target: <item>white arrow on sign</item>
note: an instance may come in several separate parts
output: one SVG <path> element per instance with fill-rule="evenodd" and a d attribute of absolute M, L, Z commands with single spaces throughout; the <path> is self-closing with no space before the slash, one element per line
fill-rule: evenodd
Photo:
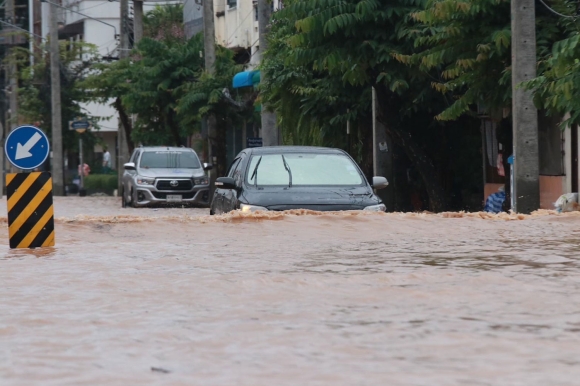
<path fill-rule="evenodd" d="M 34 133 L 32 137 L 23 145 L 22 146 L 19 142 L 17 145 L 15 160 L 31 157 L 33 155 L 30 153 L 30 149 L 43 137 L 38 133 Z"/>

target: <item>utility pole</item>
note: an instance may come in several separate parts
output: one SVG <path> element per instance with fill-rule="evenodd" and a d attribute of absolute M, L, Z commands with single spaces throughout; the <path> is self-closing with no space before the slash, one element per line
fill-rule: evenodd
<path fill-rule="evenodd" d="M 9 129 L 11 130 L 18 126 L 18 105 L 17 100 L 18 78 L 17 66 L 15 60 L 10 60 L 9 64 L 9 90 L 10 122 Z M 6 0 L 6 16 L 11 24 L 15 24 L 15 15 L 14 0 Z M 14 47 L 16 38 L 13 34 L 15 31 L 11 26 L 7 26 L 8 32 L 11 35 L 7 38 L 10 48 L 10 53 L 12 53 L 12 47 Z"/>
<path fill-rule="evenodd" d="M 142 39 L 143 35 L 143 1 L 139 0 L 133 0 L 134 18 L 133 26 L 134 40 L 134 46 L 136 46 L 138 42 Z"/>
<path fill-rule="evenodd" d="M 215 61 L 216 57 L 215 50 L 215 26 L 213 0 L 203 0 L 203 15 L 204 37 L 204 54 L 205 68 L 208 73 L 212 75 L 215 73 Z M 215 188 L 216 171 L 213 152 L 213 142 L 217 134 L 217 124 L 215 114 L 209 114 L 207 118 L 208 140 L 207 163 L 214 164 L 214 168 L 208 172 L 210 182 L 210 197 L 213 197 L 213 193 Z"/>
<path fill-rule="evenodd" d="M 263 102 L 262 105 L 261 118 L 262 130 L 263 146 L 276 146 L 280 144 L 280 138 L 276 122 L 276 114 L 267 108 Z M 261 53 L 261 59 L 263 59 L 263 54 L 267 48 L 268 44 L 267 39 L 267 34 L 269 30 L 269 25 L 272 12 L 270 0 L 258 0 L 258 13 L 259 35 L 259 49 Z M 260 74 L 262 84 L 265 79 L 265 73 Z"/>
<path fill-rule="evenodd" d="M 128 0 L 120 0 L 120 36 L 119 59 L 126 59 L 129 55 L 129 5 Z M 122 193 L 122 178 L 124 171 L 124 164 L 129 160 L 129 152 L 126 134 L 126 129 L 121 122 L 119 125 L 118 138 L 118 155 L 117 159 L 118 179 L 118 192 Z"/>
<path fill-rule="evenodd" d="M 376 193 L 383 202 L 389 212 L 394 211 L 395 202 L 394 189 L 392 186 L 393 182 L 393 142 L 391 137 L 387 134 L 385 126 L 378 120 L 379 108 L 377 101 L 376 89 L 372 87 L 372 108 L 373 130 L 373 176 L 380 176 L 386 178 L 391 186 L 389 188 L 376 191 Z"/>
<path fill-rule="evenodd" d="M 57 8 L 54 4 L 50 4 L 50 63 L 51 85 L 52 124 L 52 160 L 51 164 L 52 168 L 53 193 L 56 197 L 64 195 L 64 177 L 63 152 L 62 131 L 61 90 L 60 67 Z"/>
<path fill-rule="evenodd" d="M 529 213 L 540 208 L 539 177 L 539 155 L 537 110 L 534 105 L 530 92 L 518 87 L 520 83 L 536 77 L 536 63 L 535 6 L 534 0 L 511 0 L 512 57 L 512 98 L 514 169 L 514 199 L 515 207 L 511 209 L 519 213 Z"/>
<path fill-rule="evenodd" d="M 12 60 L 8 64 L 5 72 L 8 85 L 5 89 L 9 90 L 9 108 L 10 112 L 6 121 L 6 131 L 9 132 L 13 127 L 14 101 L 14 86 L 13 82 L 14 76 L 14 64 Z M 9 23 L 13 24 L 15 19 L 14 4 L 14 0 L 8 0 L 4 3 L 6 7 L 5 12 L 5 16 L 8 22 Z M 9 24 L 4 26 L 5 33 L 4 38 L 7 46 L 10 47 L 10 54 L 12 51 L 13 41 L 14 39 L 13 34 L 14 30 Z M 2 173 L 6 172 L 7 170 L 4 157 L 4 152 L 2 152 Z M 3 142 L 8 134 L 3 131 L 3 132 Z M 4 186 L 5 182 L 3 177 L 2 186 L 2 193 L 4 190 Z"/>

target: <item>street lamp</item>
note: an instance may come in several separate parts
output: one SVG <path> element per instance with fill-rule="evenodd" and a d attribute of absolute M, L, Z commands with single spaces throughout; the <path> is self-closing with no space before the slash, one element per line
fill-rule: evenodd
<path fill-rule="evenodd" d="M 79 195 L 81 197 L 86 195 L 86 191 L 84 188 L 84 168 L 83 145 L 82 134 L 88 129 L 92 126 L 90 122 L 85 119 L 78 118 L 75 120 L 69 122 L 70 129 L 76 131 L 79 135 L 79 156 L 80 160 L 79 173 L 80 180 Z"/>

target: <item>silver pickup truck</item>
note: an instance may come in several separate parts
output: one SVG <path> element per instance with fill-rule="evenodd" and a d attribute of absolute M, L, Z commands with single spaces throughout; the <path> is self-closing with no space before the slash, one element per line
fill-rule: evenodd
<path fill-rule="evenodd" d="M 128 163 L 124 164 L 124 173 L 122 179 L 122 206 L 140 207 L 163 204 L 173 204 L 192 205 L 205 207 L 209 206 L 209 182 L 205 170 L 211 169 L 211 165 L 202 165 L 197 155 L 193 149 L 180 147 L 140 147 L 135 149 Z"/>

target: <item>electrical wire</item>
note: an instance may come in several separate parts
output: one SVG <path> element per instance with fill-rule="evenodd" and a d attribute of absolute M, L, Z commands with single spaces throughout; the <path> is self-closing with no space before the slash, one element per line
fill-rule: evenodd
<path fill-rule="evenodd" d="M 110 2 L 109 1 L 105 1 L 101 3 L 93 6 L 92 7 L 84 8 L 83 7 L 83 11 L 86 11 L 94 8 L 99 7 L 103 5 L 110 4 Z"/>
<path fill-rule="evenodd" d="M 112 44 L 118 42 L 116 41 L 118 40 L 115 39 L 111 40 L 96 47 L 99 49 L 103 47 L 108 46 Z"/>
<path fill-rule="evenodd" d="M 252 15 L 255 11 L 253 6 L 252 9 L 248 15 L 246 15 L 244 19 L 240 22 L 238 26 L 232 33 L 228 38 L 226 41 L 229 45 L 230 40 L 235 34 L 239 28 L 240 28 L 250 15 Z"/>
<path fill-rule="evenodd" d="M 556 11 L 546 4 L 543 0 L 539 0 L 548 10 L 557 15 L 564 18 L 569 18 L 574 19 L 578 17 L 578 16 L 565 15 L 560 13 Z"/>
<path fill-rule="evenodd" d="M 251 46 L 250 48 L 254 47 L 256 44 L 257 43 L 259 42 L 259 37 Z M 257 49 L 252 55 L 251 53 L 250 60 L 258 51 Z"/>

